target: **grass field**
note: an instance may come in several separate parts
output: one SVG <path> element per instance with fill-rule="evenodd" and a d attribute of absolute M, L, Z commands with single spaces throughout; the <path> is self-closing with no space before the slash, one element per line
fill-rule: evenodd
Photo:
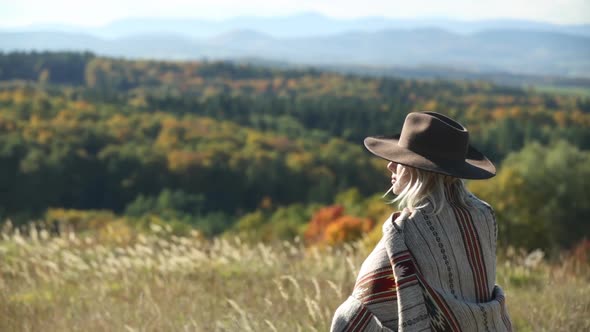
<path fill-rule="evenodd" d="M 5 229 L 0 240 L 0 331 L 314 331 L 327 331 L 334 310 L 350 294 L 357 271 L 367 252 L 360 244 L 322 250 L 305 248 L 299 243 L 245 244 L 236 239 L 204 240 L 196 234 L 190 237 L 178 237 L 159 227 L 148 235 L 127 234 L 119 236 L 116 229 L 86 235 L 71 233 L 54 238 L 44 231 L 23 235 Z M 587 266 L 568 259 L 557 265 L 549 265 L 536 254 L 509 254 L 498 263 L 498 283 L 505 287 L 508 307 L 517 331 L 590 331 L 590 274 Z"/>

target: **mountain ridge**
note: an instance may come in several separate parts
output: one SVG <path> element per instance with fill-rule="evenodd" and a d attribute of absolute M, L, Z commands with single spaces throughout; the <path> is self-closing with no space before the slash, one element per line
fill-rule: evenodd
<path fill-rule="evenodd" d="M 241 16 L 219 20 L 196 18 L 164 18 L 134 17 L 115 20 L 101 26 L 93 27 L 84 27 L 72 25 L 56 24 L 39 24 L 16 28 L 4 28 L 0 31 L 22 31 L 49 30 L 65 32 L 83 32 L 105 38 L 115 38 L 137 34 L 142 32 L 155 33 L 165 32 L 179 34 L 186 34 L 192 37 L 207 38 L 230 30 L 243 29 L 251 29 L 277 37 L 307 37 L 347 32 L 352 30 L 375 31 L 392 28 L 438 27 L 455 33 L 468 34 L 499 27 L 526 30 L 553 31 L 577 35 L 590 36 L 590 24 L 557 24 L 539 21 L 503 18 L 480 20 L 465 20 L 435 17 L 409 18 L 392 18 L 381 16 L 373 16 L 345 19 L 329 17 L 315 12 L 304 12 L 290 15 L 271 17 Z"/>
<path fill-rule="evenodd" d="M 590 37 L 578 36 L 556 32 L 528 31 L 509 29 L 484 30 L 474 34 L 463 35 L 439 28 L 418 28 L 414 29 L 386 29 L 375 32 L 355 31 L 327 36 L 278 38 L 253 29 L 236 29 L 208 38 L 194 38 L 184 35 L 165 33 L 154 34 L 146 33 L 114 39 L 101 38 L 83 33 L 45 32 L 0 32 L 0 51 L 29 50 L 43 51 L 84 50 L 101 55 L 118 57 L 187 60 L 206 58 L 227 60 L 257 57 L 275 61 L 306 65 L 362 65 L 415 67 L 424 66 L 439 66 L 477 71 L 498 71 L 522 74 L 548 75 L 572 77 L 590 77 Z"/>

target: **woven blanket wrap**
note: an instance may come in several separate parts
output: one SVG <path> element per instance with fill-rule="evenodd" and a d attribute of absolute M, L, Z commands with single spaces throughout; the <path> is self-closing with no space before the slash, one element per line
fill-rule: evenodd
<path fill-rule="evenodd" d="M 494 215 L 490 205 L 471 195 L 467 198 L 472 205 L 468 208 L 463 207 L 447 197 L 449 203 L 437 216 L 419 208 L 411 214 L 404 212 L 393 213 L 383 225 L 383 237 L 362 265 L 352 295 L 336 310 L 330 331 L 512 331 L 511 321 L 508 315 L 503 291 L 495 282 L 495 258 L 497 228 Z"/>

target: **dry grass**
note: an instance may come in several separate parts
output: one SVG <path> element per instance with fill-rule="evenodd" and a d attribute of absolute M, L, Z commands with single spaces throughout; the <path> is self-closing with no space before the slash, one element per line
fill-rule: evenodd
<path fill-rule="evenodd" d="M 220 239 L 206 241 L 197 236 L 175 237 L 164 229 L 156 228 L 153 234 L 136 236 L 124 242 L 104 241 L 93 235 L 77 235 L 70 233 L 61 237 L 52 237 L 43 231 L 21 236 L 18 232 L 4 231 L 0 243 L 0 331 L 230 331 L 328 331 L 333 310 L 348 296 L 365 253 L 354 245 L 333 249 L 307 249 L 298 243 L 246 245 L 235 239 Z M 499 265 L 498 280 L 507 290 L 509 309 L 518 331 L 577 331 L 590 330 L 590 288 L 588 275 L 573 274 L 562 266 L 551 266 L 533 259 L 525 262 L 523 255 L 514 255 Z"/>

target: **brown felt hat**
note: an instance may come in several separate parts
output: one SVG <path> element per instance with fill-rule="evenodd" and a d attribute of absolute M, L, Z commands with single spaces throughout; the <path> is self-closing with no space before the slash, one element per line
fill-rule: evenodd
<path fill-rule="evenodd" d="M 364 145 L 370 152 L 384 159 L 408 166 L 465 179 L 484 179 L 493 177 L 496 172 L 495 165 L 483 155 L 469 144 L 469 135 L 466 128 L 452 119 L 439 113 L 433 112 L 414 112 L 407 115 L 401 133 L 393 136 L 372 136 L 365 138 Z"/>

